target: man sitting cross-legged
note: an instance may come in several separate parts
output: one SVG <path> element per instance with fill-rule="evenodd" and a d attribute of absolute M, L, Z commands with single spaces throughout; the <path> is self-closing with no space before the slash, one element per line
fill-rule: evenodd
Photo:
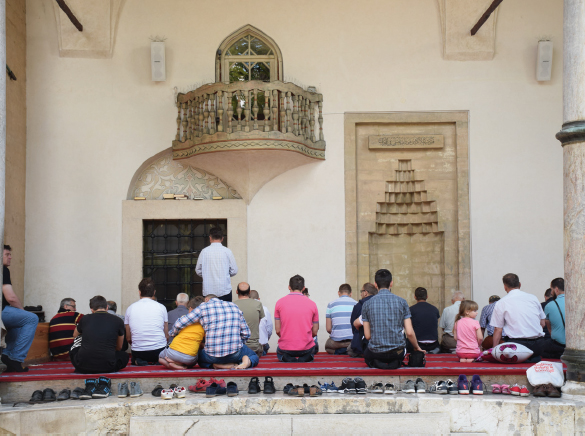
<path fill-rule="evenodd" d="M 365 338 L 369 340 L 368 346 L 364 351 L 365 363 L 370 367 L 381 369 L 395 369 L 399 368 L 404 357 L 405 342 L 404 333 L 408 338 L 415 351 L 422 351 L 418 343 L 412 326 L 410 310 L 406 300 L 391 293 L 389 289 L 393 286 L 392 275 L 386 268 L 376 271 L 375 280 L 379 293 L 364 304 L 362 310 L 362 318 Z"/>
<path fill-rule="evenodd" d="M 186 327 L 199 322 L 205 331 L 205 346 L 198 354 L 198 363 L 202 368 L 229 369 L 242 369 L 257 366 L 259 361 L 257 354 L 245 345 L 250 336 L 250 331 L 242 313 L 234 303 L 221 300 L 215 295 L 210 294 L 205 297 L 205 302 L 200 305 L 188 314 L 183 316 L 177 320 L 169 334 L 173 337 Z"/>
<path fill-rule="evenodd" d="M 350 320 L 353 309 L 357 302 L 351 296 L 351 286 L 346 283 L 339 287 L 337 299 L 328 304 L 326 312 L 326 330 L 330 334 L 330 338 L 326 341 L 325 346 L 327 353 L 332 354 L 347 354 L 347 350 L 351 343 L 353 336 Z"/>
<path fill-rule="evenodd" d="M 263 348 L 259 341 L 259 328 L 260 320 L 265 317 L 265 314 L 261 303 L 250 296 L 251 293 L 250 284 L 243 282 L 237 285 L 238 300 L 233 304 L 236 304 L 242 312 L 250 330 L 251 334 L 246 344 L 251 349 L 256 352 L 260 358 L 263 354 Z"/>
<path fill-rule="evenodd" d="M 96 296 L 91 299 L 89 304 L 92 314 L 86 315 L 80 320 L 73 334 L 74 342 L 69 353 L 71 361 L 77 372 L 89 374 L 116 372 L 126 367 L 130 356 L 122 350 L 124 339 L 124 323 L 120 318 L 107 312 L 107 300 L 101 296 Z"/>
<path fill-rule="evenodd" d="M 286 362 L 309 362 L 313 360 L 316 351 L 313 337 L 317 335 L 319 324 L 318 310 L 316 304 L 308 298 L 304 298 L 302 292 L 305 288 L 304 283 L 304 278 L 299 275 L 295 275 L 289 281 L 289 294 L 277 301 L 274 314 L 275 320 L 275 332 L 279 336 L 277 354 L 279 361 Z"/>
<path fill-rule="evenodd" d="M 197 362 L 197 358 L 201 342 L 203 341 L 205 335 L 203 327 L 198 323 L 194 323 L 182 329 L 174 338 L 170 344 L 159 354 L 159 362 L 167 368 L 177 370 L 186 369 L 194 366 Z M 194 310 L 206 300 L 202 296 L 197 296 L 190 300 L 186 305 L 189 312 Z"/>
<path fill-rule="evenodd" d="M 61 301 L 58 313 L 50 320 L 49 327 L 49 350 L 54 360 L 69 360 L 69 352 L 74 340 L 73 334 L 76 326 L 82 318 L 84 316 L 76 311 L 76 301 L 71 298 L 66 298 Z"/>

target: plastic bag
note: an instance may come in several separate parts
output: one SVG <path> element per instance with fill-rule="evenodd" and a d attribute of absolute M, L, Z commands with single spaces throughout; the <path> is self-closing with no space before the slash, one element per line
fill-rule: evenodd
<path fill-rule="evenodd" d="M 556 387 L 562 387 L 564 383 L 563 365 L 559 362 L 541 361 L 531 367 L 526 371 L 528 380 L 531 385 L 534 386 L 546 384 L 551 384 Z"/>

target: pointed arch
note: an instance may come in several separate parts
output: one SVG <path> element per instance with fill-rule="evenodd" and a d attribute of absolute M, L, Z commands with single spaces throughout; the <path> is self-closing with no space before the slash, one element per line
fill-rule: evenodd
<path fill-rule="evenodd" d="M 226 59 L 227 50 L 238 41 L 243 38 L 250 36 L 257 38 L 269 46 L 273 54 L 273 60 L 274 64 L 271 70 L 271 74 L 270 81 L 284 81 L 283 66 L 283 59 L 281 51 L 276 42 L 269 36 L 254 26 L 248 24 L 243 26 L 225 38 L 220 44 L 216 53 L 216 74 L 215 81 L 229 83 L 229 66 L 228 68 L 229 59 Z"/>

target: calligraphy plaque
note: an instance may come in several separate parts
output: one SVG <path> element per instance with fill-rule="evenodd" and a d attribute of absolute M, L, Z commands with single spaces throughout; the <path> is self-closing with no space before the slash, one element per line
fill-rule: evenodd
<path fill-rule="evenodd" d="M 444 143 L 444 139 L 443 135 L 382 135 L 380 136 L 369 136 L 369 149 L 374 149 L 378 150 L 383 149 L 410 149 L 443 148 Z"/>

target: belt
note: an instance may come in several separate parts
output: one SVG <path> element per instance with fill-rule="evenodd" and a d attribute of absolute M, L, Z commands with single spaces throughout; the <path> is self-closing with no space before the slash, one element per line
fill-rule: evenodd
<path fill-rule="evenodd" d="M 505 337 L 505 340 L 508 341 L 536 341 L 540 339 L 541 339 L 541 337 L 533 338 L 515 338 Z"/>

